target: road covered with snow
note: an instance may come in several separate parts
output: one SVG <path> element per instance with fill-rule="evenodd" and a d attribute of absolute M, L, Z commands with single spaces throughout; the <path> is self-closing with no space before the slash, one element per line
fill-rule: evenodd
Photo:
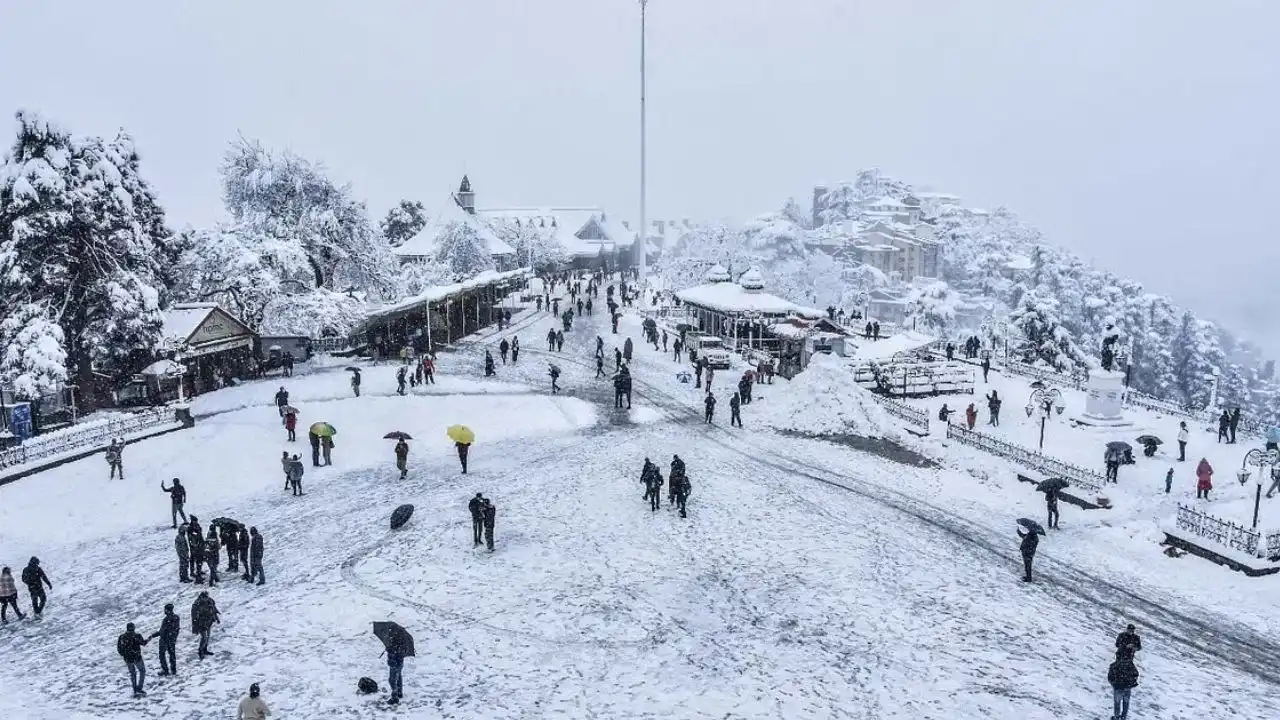
<path fill-rule="evenodd" d="M 1274 640 L 1221 608 L 1180 605 L 1141 575 L 1102 572 L 1045 542 L 1038 583 L 1021 583 L 1013 515 L 946 489 L 976 480 L 955 470 L 911 467 L 828 443 L 777 434 L 758 421 L 785 384 L 759 387 L 741 430 L 727 429 L 729 372 L 716 380 L 718 423 L 707 427 L 700 418 L 700 392 L 677 381 L 672 356 L 642 346 L 635 317 L 620 328 L 636 341 L 634 408 L 615 411 L 609 379 L 595 380 L 594 337 L 602 333 L 610 370 L 615 337 L 598 314 L 568 334 L 564 353 L 545 352 L 548 315 L 521 321 L 521 362 L 481 379 L 481 340 L 441 356 L 441 385 L 407 397 L 395 397 L 392 365 L 365 371 L 366 397 L 351 399 L 341 367 L 289 381 L 305 424 L 324 419 L 339 429 L 332 468 L 307 468 L 302 499 L 284 492 L 279 453 L 306 451 L 305 443 L 287 444 L 270 399 L 279 381 L 249 384 L 197 400 L 197 427 L 133 446 L 125 455 L 126 480 L 110 481 L 99 456 L 0 487 L 0 548 L 15 573 L 29 555 L 39 555 L 54 584 L 45 618 L 0 627 L 0 684 L 21 717 L 226 717 L 252 681 L 279 717 L 375 717 L 377 700 L 354 693 L 359 676 L 387 677 L 370 621 L 394 619 L 415 634 L 418 654 L 405 665 L 405 701 L 396 712 L 418 718 L 1099 718 L 1110 713 L 1106 673 L 1116 632 L 1133 620 L 1145 635 L 1133 716 L 1167 718 L 1280 717 L 1280 653 Z M 198 661 L 187 625 L 196 587 L 178 584 L 163 480 L 175 475 L 189 487 L 188 509 L 206 521 L 224 514 L 260 528 L 266 540 L 265 587 L 230 578 L 210 592 L 223 612 L 208 660 Z M 164 602 L 174 602 L 183 618 L 178 678 L 155 678 L 154 644 L 146 650 L 149 697 L 134 701 L 113 640 L 131 620 L 146 634 L 157 629 Z M 646 455 L 666 470 L 674 453 L 686 459 L 693 488 L 687 520 L 666 507 L 652 513 L 641 499 L 640 466 Z M 495 553 L 473 546 L 466 500 L 480 491 L 498 506 Z M 462 476 L 443 428 L 458 422 L 476 430 L 470 472 Z M 386 431 L 412 433 L 409 478 L 398 481 Z M 405 530 L 388 530 L 389 512 L 406 501 L 418 508 Z M 562 366 L 563 395 L 549 395 L 548 358 Z"/>

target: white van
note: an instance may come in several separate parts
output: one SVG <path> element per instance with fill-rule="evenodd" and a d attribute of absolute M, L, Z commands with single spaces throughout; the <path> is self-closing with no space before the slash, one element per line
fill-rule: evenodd
<path fill-rule="evenodd" d="M 705 358 L 709 366 L 715 369 L 728 369 L 730 365 L 730 353 L 720 338 L 706 335 L 694 335 L 691 339 L 693 348 L 695 352 L 695 359 L 700 360 Z"/>

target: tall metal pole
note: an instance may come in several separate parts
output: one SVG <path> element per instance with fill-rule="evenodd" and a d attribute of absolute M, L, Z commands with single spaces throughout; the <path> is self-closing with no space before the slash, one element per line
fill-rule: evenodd
<path fill-rule="evenodd" d="M 640 306 L 642 310 L 647 306 L 646 274 L 647 252 L 646 186 L 647 180 L 646 153 L 646 96 L 647 92 L 646 71 L 646 17 L 648 0 L 640 0 L 641 16 L 640 76 L 641 80 L 640 97 L 640 191 L 639 225 L 636 244 L 638 248 L 637 272 L 637 284 L 640 295 Z"/>

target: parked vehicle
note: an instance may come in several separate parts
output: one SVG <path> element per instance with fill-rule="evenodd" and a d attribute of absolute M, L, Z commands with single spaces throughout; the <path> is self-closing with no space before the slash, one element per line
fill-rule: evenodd
<path fill-rule="evenodd" d="M 716 369 L 728 369 L 730 365 L 730 353 L 720 338 L 706 335 L 692 335 L 690 339 L 690 345 L 694 350 L 695 358 L 699 360 L 705 358 L 709 366 Z"/>

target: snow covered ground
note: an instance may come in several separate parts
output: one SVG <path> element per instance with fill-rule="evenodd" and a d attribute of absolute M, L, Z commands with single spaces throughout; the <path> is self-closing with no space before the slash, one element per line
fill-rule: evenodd
<path fill-rule="evenodd" d="M 1168 719 L 1280 716 L 1280 652 L 1267 608 L 1280 586 L 1268 579 L 1240 582 L 1210 564 L 1184 559 L 1161 564 L 1138 541 L 1123 543 L 1064 511 L 1064 530 L 1043 542 L 1038 583 L 1021 584 L 1012 524 L 1031 495 L 1002 476 L 974 477 L 964 455 L 943 471 L 912 468 L 824 442 L 781 437 L 758 422 L 788 383 L 760 387 L 739 431 L 726 428 L 729 383 L 716 380 L 724 412 L 713 427 L 696 417 L 701 392 L 678 382 L 672 356 L 639 345 L 638 318 L 626 316 L 621 329 L 636 340 L 634 409 L 614 410 L 609 379 L 594 379 L 594 336 L 621 346 L 598 312 L 569 333 L 564 353 L 545 352 L 546 317 L 517 327 L 525 352 L 494 379 L 479 378 L 480 359 L 493 336 L 443 355 L 438 394 L 399 398 L 374 387 L 375 372 L 366 373 L 366 397 L 350 398 L 341 368 L 286 382 L 306 422 L 325 419 L 339 428 L 333 468 L 307 469 L 305 498 L 283 492 L 278 453 L 289 448 L 271 402 L 276 380 L 205 396 L 196 428 L 138 444 L 125 454 L 127 480 L 110 482 L 98 457 L 0 487 L 0 548 L 14 569 L 38 553 L 55 583 L 45 617 L 0 628 L 0 709 L 15 717 L 202 718 L 228 716 L 250 682 L 258 682 L 277 717 L 375 717 L 374 700 L 354 694 L 357 677 L 386 678 L 369 622 L 392 618 L 416 634 L 418 657 L 405 663 L 405 716 L 468 718 L 1098 718 L 1110 712 L 1105 674 L 1117 630 L 1134 620 L 1145 634 L 1133 716 Z M 178 474 L 190 488 L 189 509 L 206 521 L 223 513 L 259 527 L 266 538 L 265 587 L 231 579 L 211 592 L 223 613 L 209 660 L 195 661 L 195 638 L 181 636 L 177 679 L 149 679 L 150 697 L 133 701 L 113 640 L 130 620 L 146 633 L 157 628 L 163 602 L 176 602 L 186 627 L 196 588 L 176 582 L 168 509 L 158 481 Z M 693 488 L 688 519 L 643 504 L 637 473 L 645 455 L 666 468 L 673 452 L 687 460 Z M 480 490 L 498 505 L 496 553 L 472 548 L 465 500 Z M 461 475 L 442 429 L 461 421 L 477 431 L 470 474 Z M 397 428 L 415 435 L 408 480 L 397 481 L 385 432 Z M 417 505 L 413 521 L 401 532 L 387 530 L 389 511 L 404 501 Z M 550 397 L 545 364 L 560 363 L 565 395 Z"/>

